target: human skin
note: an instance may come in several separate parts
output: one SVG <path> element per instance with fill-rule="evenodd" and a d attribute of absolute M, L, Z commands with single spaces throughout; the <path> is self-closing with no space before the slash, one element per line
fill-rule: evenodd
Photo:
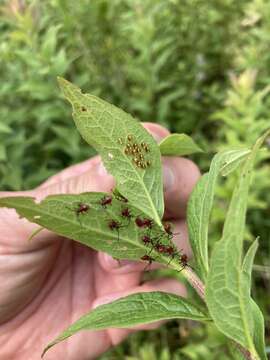
<path fill-rule="evenodd" d="M 67 327 L 81 316 L 97 306 L 132 293 L 151 291 L 165 291 L 185 296 L 185 287 L 176 280 L 164 278 L 152 281 L 141 282 L 145 263 L 126 261 L 117 262 L 105 253 L 97 252 L 87 247 L 44 230 L 35 237 L 32 241 L 28 241 L 29 236 L 38 226 L 20 218 L 13 209 L 0 208 L 0 360 L 39 360 L 44 347 Z M 197 166 L 186 158 L 163 158 L 165 218 L 174 224 L 177 236 L 175 241 L 180 249 L 190 256 L 185 219 L 185 210 L 188 197 L 200 175 Z M 106 173 L 99 157 L 95 157 L 80 164 L 68 168 L 51 178 L 35 190 L 20 192 L 0 192 L 0 196 L 32 196 L 41 199 L 51 194 L 68 193 L 77 193 L 89 191 L 110 191 L 114 185 L 114 179 Z M 160 325 L 156 323 L 129 329 L 110 329 L 103 331 L 82 331 L 49 350 L 45 356 L 46 360 L 87 360 L 94 359 L 112 346 L 118 344 L 129 334 L 139 329 L 150 329 Z M 144 123 L 145 128 L 158 140 L 168 135 L 168 131 L 156 124 Z"/>

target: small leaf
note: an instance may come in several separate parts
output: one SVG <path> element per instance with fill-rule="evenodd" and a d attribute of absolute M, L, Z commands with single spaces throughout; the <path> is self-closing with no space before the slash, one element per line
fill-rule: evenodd
<path fill-rule="evenodd" d="M 208 262 L 208 228 L 210 220 L 210 217 L 213 205 L 215 187 L 219 175 L 221 171 L 227 175 L 234 170 L 240 163 L 240 159 L 244 159 L 250 152 L 250 150 L 229 150 L 216 154 L 211 163 L 209 172 L 203 175 L 196 185 L 189 199 L 187 212 L 188 216 L 187 217 L 190 240 L 198 270 L 202 278 L 206 279 L 209 267 Z"/>
<path fill-rule="evenodd" d="M 173 294 L 159 292 L 136 293 L 107 304 L 102 305 L 93 310 L 88 314 L 83 316 L 66 330 L 55 340 L 48 345 L 43 352 L 43 356 L 48 349 L 78 332 L 82 330 L 100 330 L 110 328 L 128 328 L 136 325 L 150 323 L 157 321 L 177 318 L 182 320 L 182 318 L 203 321 L 208 321 L 210 320 L 203 311 L 185 299 Z"/>
<path fill-rule="evenodd" d="M 168 135 L 166 138 L 161 141 L 159 145 L 160 149 L 162 155 L 167 156 L 179 156 L 190 155 L 194 153 L 201 152 L 203 151 L 194 141 L 191 137 L 185 134 L 171 134 L 173 135 Z"/>
<path fill-rule="evenodd" d="M 151 242 L 145 243 L 142 240 L 144 236 L 149 236 L 158 238 L 159 243 L 169 246 L 174 246 L 176 252 L 177 250 L 171 241 L 167 233 L 157 225 L 153 224 L 151 230 L 151 236 L 149 233 L 149 228 L 144 227 L 140 228 L 136 225 L 135 218 L 140 215 L 137 209 L 132 207 L 129 203 L 124 203 L 121 198 L 119 200 L 110 194 L 94 192 L 75 195 L 59 195 L 49 196 L 39 203 L 35 202 L 35 199 L 30 197 L 14 197 L 0 198 L 0 207 L 15 208 L 19 215 L 59 235 L 64 236 L 84 244 L 97 250 L 106 252 L 114 257 L 121 259 L 126 259 L 139 260 L 142 256 L 151 254 L 151 259 L 167 265 L 168 263 L 177 269 L 182 266 L 179 263 L 179 257 L 172 258 L 169 254 L 159 253 L 154 249 Z M 102 206 L 101 201 L 106 197 L 111 197 L 112 201 L 106 206 Z M 122 217 L 122 210 L 128 208 L 130 214 L 130 218 Z M 85 211 L 81 212 L 79 210 L 81 205 L 85 206 Z M 114 225 L 111 225 L 113 220 Z"/>
<path fill-rule="evenodd" d="M 226 217 L 221 240 L 215 246 L 211 258 L 211 264 L 207 280 L 206 293 L 206 300 L 211 315 L 218 329 L 227 336 L 240 344 L 249 351 L 255 359 L 259 359 L 253 341 L 253 333 L 254 329 L 253 314 L 251 310 L 250 285 L 249 277 L 242 274 L 242 253 L 245 225 L 245 219 L 251 173 L 255 157 L 259 149 L 267 134 L 266 134 L 258 140 L 245 162 L 231 201 Z M 246 262 L 250 265 L 251 255 Z"/>
<path fill-rule="evenodd" d="M 164 210 L 163 191 L 161 168 L 161 158 L 159 149 L 157 144 L 153 137 L 133 118 L 122 110 L 107 102 L 89 94 L 83 94 L 79 88 L 62 78 L 58 78 L 59 84 L 67 100 L 72 104 L 73 110 L 73 117 L 77 127 L 83 138 L 98 151 L 101 156 L 106 169 L 115 177 L 118 189 L 133 205 L 160 225 Z M 127 151 L 128 144 L 132 145 L 137 144 L 139 151 L 131 154 Z M 145 164 L 146 168 L 138 167 L 138 162 Z M 146 147 L 141 145 L 146 143 Z"/>
<path fill-rule="evenodd" d="M 243 277 L 245 277 L 245 280 L 249 287 L 250 289 L 251 287 L 251 282 L 252 268 L 254 261 L 255 255 L 258 248 L 258 239 L 256 239 L 252 244 L 248 250 L 246 254 L 243 262 L 242 269 Z"/>
<path fill-rule="evenodd" d="M 0 133 L 8 134 L 12 133 L 12 129 L 6 124 L 2 122 L 0 122 Z"/>

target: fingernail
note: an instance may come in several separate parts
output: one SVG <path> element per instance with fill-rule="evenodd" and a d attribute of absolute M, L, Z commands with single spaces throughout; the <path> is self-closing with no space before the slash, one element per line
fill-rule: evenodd
<path fill-rule="evenodd" d="M 169 190 L 173 187 L 175 179 L 174 173 L 171 168 L 165 165 L 163 167 L 163 182 L 164 190 L 165 192 Z"/>

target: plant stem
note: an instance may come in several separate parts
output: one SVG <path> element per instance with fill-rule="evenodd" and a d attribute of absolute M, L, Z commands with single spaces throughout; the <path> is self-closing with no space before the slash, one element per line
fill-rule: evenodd
<path fill-rule="evenodd" d="M 232 340 L 232 342 L 238 350 L 242 354 L 245 359 L 250 360 L 259 360 L 258 356 L 256 355 L 251 354 L 250 351 L 249 351 L 241 346 L 241 345 L 237 343 Z"/>
<path fill-rule="evenodd" d="M 190 284 L 195 290 L 200 297 L 205 303 L 205 286 L 201 280 L 198 276 L 191 268 L 187 266 L 184 270 L 183 268 L 183 274 Z"/>
<path fill-rule="evenodd" d="M 187 266 L 183 270 L 183 274 L 190 284 L 192 286 L 203 301 L 206 302 L 205 297 L 205 285 L 198 276 L 191 268 Z M 237 348 L 241 353 L 245 359 L 250 360 L 256 360 L 260 359 L 257 356 L 252 354 L 246 349 L 239 344 L 233 341 L 233 342 Z"/>

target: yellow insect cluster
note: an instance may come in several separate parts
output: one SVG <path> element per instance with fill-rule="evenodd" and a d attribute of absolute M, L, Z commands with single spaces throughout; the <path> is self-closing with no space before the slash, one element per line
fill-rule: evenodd
<path fill-rule="evenodd" d="M 140 168 L 145 169 L 151 165 L 151 161 L 150 160 L 146 158 L 146 153 L 150 153 L 150 149 L 149 145 L 144 142 L 143 142 L 139 144 L 134 141 L 134 137 L 133 136 L 129 134 L 127 137 L 125 143 L 122 138 L 118 138 L 118 143 L 121 145 L 125 145 L 124 149 L 124 153 L 127 155 L 132 156 L 132 160 L 138 168 Z"/>

